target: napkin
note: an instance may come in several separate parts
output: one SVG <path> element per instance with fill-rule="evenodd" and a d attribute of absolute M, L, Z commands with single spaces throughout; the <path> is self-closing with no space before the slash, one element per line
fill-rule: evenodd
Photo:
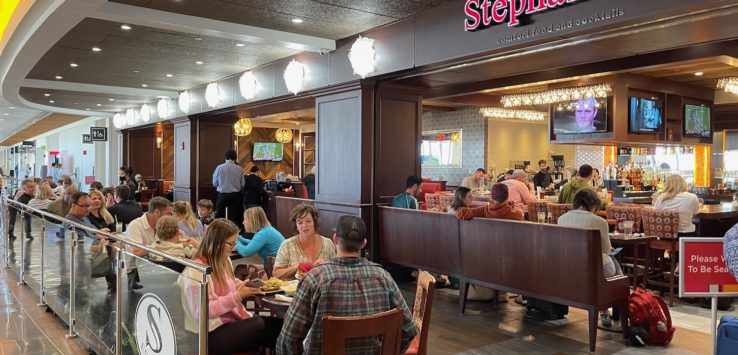
<path fill-rule="evenodd" d="M 290 297 L 280 294 L 275 294 L 275 300 L 282 302 L 288 303 L 292 303 L 294 299 L 292 298 L 294 297 Z"/>

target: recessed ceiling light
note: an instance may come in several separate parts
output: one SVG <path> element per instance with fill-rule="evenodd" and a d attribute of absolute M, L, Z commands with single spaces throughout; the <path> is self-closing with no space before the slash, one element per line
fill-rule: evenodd
<path fill-rule="evenodd" d="M 107 99 L 111 102 L 116 100 L 114 98 L 111 98 Z"/>
<path fill-rule="evenodd" d="M 74 102 L 75 106 L 76 105 L 80 104 L 78 102 Z"/>
<path fill-rule="evenodd" d="M 141 84 L 142 87 L 148 87 L 148 85 L 146 84 Z"/>
<path fill-rule="evenodd" d="M 53 100 L 49 100 L 49 103 L 55 103 L 55 101 Z"/>
<path fill-rule="evenodd" d="M 44 93 L 44 96 L 47 97 L 51 96 L 52 95 L 48 93 Z"/>
<path fill-rule="evenodd" d="M 102 105 L 103 104 L 98 104 L 100 103 L 96 104 L 96 106 L 101 107 Z"/>
<path fill-rule="evenodd" d="M 694 75 L 697 76 L 701 76 L 705 73 L 701 72 L 695 72 Z"/>
<path fill-rule="evenodd" d="M 14 110 L 15 108 L 16 107 L 11 107 L 13 106 L 9 107 L 9 109 Z"/>
<path fill-rule="evenodd" d="M 168 73 L 164 75 L 167 77 L 171 77 L 169 78 L 173 77 L 173 75 Z"/>
<path fill-rule="evenodd" d="M 100 52 L 101 50 L 101 48 L 97 47 L 92 47 L 92 51 L 95 52 Z"/>
<path fill-rule="evenodd" d="M 92 110 L 89 108 L 84 109 L 87 111 L 88 111 Z"/>
<path fill-rule="evenodd" d="M 54 77 L 56 78 L 54 79 L 60 80 L 64 77 L 58 75 Z"/>
<path fill-rule="evenodd" d="M 236 43 L 236 46 L 239 47 L 243 47 L 246 45 L 242 43 Z"/>
<path fill-rule="evenodd" d="M 74 63 L 70 63 L 70 67 L 76 68 L 77 66 L 78 68 L 78 64 L 73 62 Z"/>
<path fill-rule="evenodd" d="M 141 71 L 137 70 L 133 70 L 134 73 L 138 73 Z"/>
<path fill-rule="evenodd" d="M 293 23 L 298 24 L 303 23 L 303 20 L 299 18 L 296 18 L 292 19 L 292 21 Z"/>
<path fill-rule="evenodd" d="M 195 62 L 197 65 L 201 65 L 205 63 L 202 61 L 197 61 Z"/>
<path fill-rule="evenodd" d="M 123 30 L 130 30 L 131 28 L 131 26 L 124 24 L 125 25 L 121 25 L 120 28 Z"/>
<path fill-rule="evenodd" d="M 11 115 L 9 113 L 4 113 L 3 115 L 7 116 Z"/>
<path fill-rule="evenodd" d="M 200 37 L 194 37 L 194 41 L 195 40 L 199 41 L 203 39 Z"/>

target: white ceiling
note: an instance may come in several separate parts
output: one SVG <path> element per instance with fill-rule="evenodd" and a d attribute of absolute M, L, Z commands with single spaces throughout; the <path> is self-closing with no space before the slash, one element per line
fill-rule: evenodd
<path fill-rule="evenodd" d="M 4 99 L 0 97 L 0 142 L 11 136 L 16 132 L 24 128 L 47 115 L 47 112 L 35 110 L 14 106 Z"/>

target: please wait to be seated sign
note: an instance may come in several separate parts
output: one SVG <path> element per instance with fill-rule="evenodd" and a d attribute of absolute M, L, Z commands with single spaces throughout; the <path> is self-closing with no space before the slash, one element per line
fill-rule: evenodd
<path fill-rule="evenodd" d="M 738 296 L 738 283 L 726 265 L 723 254 L 723 238 L 680 238 L 679 275 L 679 297 L 688 297 L 727 296 Z"/>

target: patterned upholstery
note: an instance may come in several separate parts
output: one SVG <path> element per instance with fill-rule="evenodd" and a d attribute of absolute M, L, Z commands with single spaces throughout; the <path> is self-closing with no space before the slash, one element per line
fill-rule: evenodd
<path fill-rule="evenodd" d="M 619 218 L 623 218 L 627 221 L 634 221 L 633 231 L 638 233 L 641 229 L 642 215 L 643 208 L 639 206 L 630 206 L 616 205 L 612 205 L 607 207 L 607 218 L 615 220 Z"/>
<path fill-rule="evenodd" d="M 547 205 L 548 212 L 551 217 L 551 223 L 557 224 L 558 218 L 564 214 L 572 210 L 572 204 L 558 204 L 552 203 Z"/>
<path fill-rule="evenodd" d="M 734 277 L 738 278 L 738 223 L 725 233 L 724 240 L 724 255 L 726 264 L 730 270 Z"/>
<path fill-rule="evenodd" d="M 535 201 L 528 203 L 528 210 L 529 220 L 533 222 L 541 223 L 546 221 L 538 221 L 538 213 L 540 212 L 544 213 L 548 213 L 548 207 L 549 202 L 543 201 Z"/>
<path fill-rule="evenodd" d="M 452 204 L 453 202 L 454 196 L 453 194 L 449 194 L 443 193 L 445 194 L 440 194 L 440 204 L 448 209 Z"/>
<path fill-rule="evenodd" d="M 669 211 L 646 209 L 642 209 L 642 216 L 644 232 L 647 236 L 655 236 L 661 239 L 675 239 L 678 237 L 679 219 L 679 214 L 675 211 Z"/>
<path fill-rule="evenodd" d="M 440 204 L 440 197 L 438 194 L 426 193 L 424 198 L 425 200 L 426 209 L 429 210 L 437 208 Z"/>

